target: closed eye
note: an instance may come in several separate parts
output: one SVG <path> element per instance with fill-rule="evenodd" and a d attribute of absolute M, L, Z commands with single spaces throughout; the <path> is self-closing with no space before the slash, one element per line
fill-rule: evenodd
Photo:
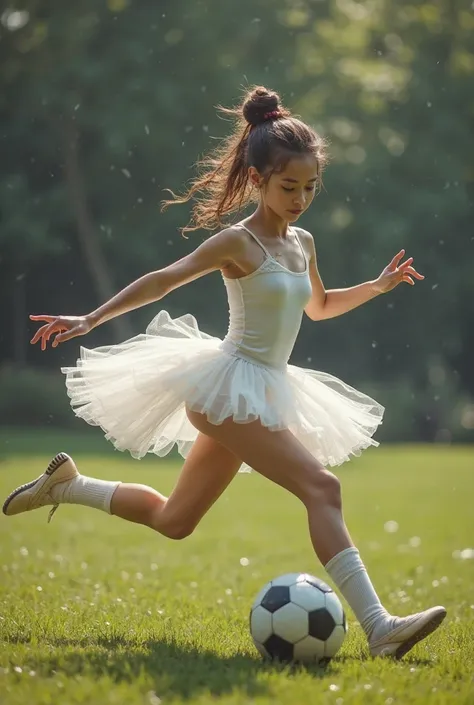
<path fill-rule="evenodd" d="M 287 192 L 292 192 L 296 190 L 293 188 L 286 187 L 282 186 L 282 189 Z M 309 192 L 315 191 L 313 190 L 315 189 L 314 184 L 313 186 L 307 187 L 305 187 L 305 190 Z"/>

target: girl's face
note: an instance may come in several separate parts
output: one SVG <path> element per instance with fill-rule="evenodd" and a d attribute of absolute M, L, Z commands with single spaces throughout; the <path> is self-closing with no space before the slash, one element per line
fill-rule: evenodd
<path fill-rule="evenodd" d="M 303 212 L 307 210 L 313 200 L 318 179 L 318 163 L 316 157 L 310 154 L 295 157 L 289 160 L 284 169 L 271 175 L 267 184 L 264 184 L 263 179 L 252 166 L 250 176 L 254 184 L 261 186 L 261 198 L 265 206 L 269 208 L 284 221 L 296 222 Z"/>

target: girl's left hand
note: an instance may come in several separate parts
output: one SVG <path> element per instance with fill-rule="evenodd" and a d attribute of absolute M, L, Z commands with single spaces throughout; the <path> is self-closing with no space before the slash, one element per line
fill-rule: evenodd
<path fill-rule="evenodd" d="M 412 265 L 414 259 L 411 257 L 401 264 L 400 263 L 405 254 L 405 250 L 401 250 L 384 269 L 378 278 L 374 283 L 374 288 L 377 293 L 386 293 L 393 289 L 401 283 L 406 282 L 413 286 L 415 283 L 412 276 L 419 280 L 423 280 L 424 276 L 417 272 Z"/>

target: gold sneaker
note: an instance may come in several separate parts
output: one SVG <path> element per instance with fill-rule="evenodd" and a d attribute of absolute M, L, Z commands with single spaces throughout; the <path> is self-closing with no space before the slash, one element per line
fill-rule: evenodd
<path fill-rule="evenodd" d="M 436 606 L 417 614 L 412 615 L 405 618 L 401 618 L 401 624 L 388 632 L 383 636 L 377 640 L 369 643 L 370 652 L 372 656 L 392 657 L 396 659 L 400 659 L 416 644 L 437 629 L 445 618 L 447 613 L 445 608 L 441 606 Z"/>
<path fill-rule="evenodd" d="M 10 516 L 35 509 L 47 505 L 53 505 L 48 517 L 48 522 L 50 521 L 59 504 L 54 501 L 50 493 L 51 488 L 57 484 L 71 480 L 77 477 L 79 473 L 72 459 L 65 453 L 61 452 L 55 456 L 48 466 L 45 472 L 36 479 L 21 486 L 16 489 L 8 496 L 3 505 L 3 514 Z"/>

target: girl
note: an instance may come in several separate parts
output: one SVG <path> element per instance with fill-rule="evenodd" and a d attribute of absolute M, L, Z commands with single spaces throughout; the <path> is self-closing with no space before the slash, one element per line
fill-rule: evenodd
<path fill-rule="evenodd" d="M 203 170 L 183 198 L 164 203 L 184 202 L 198 195 L 189 229 L 219 227 L 223 217 L 256 200 L 257 208 L 250 217 L 212 236 L 189 255 L 163 269 L 146 274 L 90 314 L 83 316 L 31 316 L 32 320 L 44 322 L 30 342 L 40 342 L 43 351 L 53 335 L 52 347 L 86 333 L 109 319 L 163 298 L 167 293 L 210 272 L 220 269 L 229 299 L 230 325 L 223 342 L 200 331 L 192 315 L 174 319 L 161 310 L 144 333 L 117 345 L 82 351 L 76 367 L 62 369 L 75 413 L 91 424 L 100 425 L 116 448 L 139 458 L 150 452 L 164 457 L 176 443 L 185 460 L 178 482 L 169 498 L 144 485 L 104 481 L 80 475 L 71 457 L 59 452 L 41 476 L 11 492 L 2 509 L 8 516 L 52 504 L 50 518 L 60 503 L 74 503 L 97 508 L 132 522 L 143 524 L 171 539 L 187 537 L 241 468 L 252 468 L 297 496 L 306 508 L 314 551 L 352 608 L 366 635 L 371 655 L 400 657 L 439 626 L 447 612 L 439 606 L 405 618 L 392 617 L 382 606 L 344 522 L 339 481 L 325 466 L 337 466 L 376 442 L 371 438 L 382 420 L 383 408 L 376 402 L 328 374 L 287 365 L 300 326 L 303 310 L 313 321 L 339 316 L 404 282 L 424 279 L 401 250 L 376 279 L 347 289 L 326 291 L 320 278 L 312 235 L 294 224 L 311 203 L 320 184 L 326 159 L 324 140 L 282 106 L 277 94 L 258 87 L 249 92 L 239 109 L 224 111 L 238 117 L 235 132 L 202 164 Z"/>

